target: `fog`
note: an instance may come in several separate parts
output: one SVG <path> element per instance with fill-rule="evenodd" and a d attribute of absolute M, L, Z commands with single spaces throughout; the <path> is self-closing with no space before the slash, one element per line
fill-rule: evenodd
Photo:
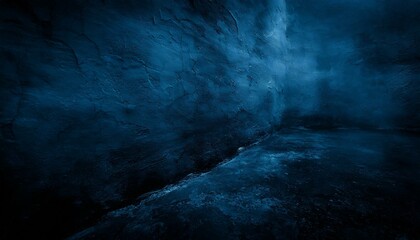
<path fill-rule="evenodd" d="M 8 224 L 5 229 L 28 229 L 22 235 L 66 236 L 97 221 L 100 216 L 113 209 L 130 204 L 142 194 L 159 189 L 175 182 L 194 172 L 207 171 L 219 163 L 234 156 L 243 148 L 280 129 L 294 128 L 321 129 L 345 128 L 418 130 L 420 119 L 419 55 L 420 25 L 419 2 L 414 0 L 403 1 L 389 0 L 374 1 L 304 0 L 179 0 L 171 1 L 99 0 L 85 1 L 33 0 L 0 0 L 0 63 L 1 185 L 9 193 L 2 205 Z M 54 230 L 45 229 L 46 224 Z"/>
<path fill-rule="evenodd" d="M 287 38 L 290 46 L 287 62 L 287 76 L 285 80 L 286 116 L 291 120 L 286 120 L 288 124 L 302 124 L 314 127 L 352 127 L 375 128 L 418 128 L 419 116 L 419 84 L 417 83 L 419 75 L 419 26 L 418 1 L 337 1 L 299 1 L 287 1 L 288 17 Z"/>

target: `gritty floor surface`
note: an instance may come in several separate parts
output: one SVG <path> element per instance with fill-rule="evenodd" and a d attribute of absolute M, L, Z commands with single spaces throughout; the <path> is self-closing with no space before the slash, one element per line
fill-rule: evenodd
<path fill-rule="evenodd" d="M 287 130 L 275 134 L 243 150 L 234 158 L 219 165 L 206 173 L 190 176 L 181 182 L 150 194 L 137 204 L 111 212 L 97 224 L 71 237 L 75 239 L 420 239 L 420 137 L 414 135 L 391 132 L 370 132 L 355 130 L 318 131 L 296 130 Z"/>

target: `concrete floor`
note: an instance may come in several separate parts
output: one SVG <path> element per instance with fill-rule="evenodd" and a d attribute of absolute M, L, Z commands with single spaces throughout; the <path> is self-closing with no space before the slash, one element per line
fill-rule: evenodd
<path fill-rule="evenodd" d="M 285 130 L 272 135 L 249 147 L 241 150 L 236 157 L 223 163 L 206 173 L 193 175 L 180 182 L 145 196 L 136 204 L 111 212 L 94 226 L 71 237 L 75 239 L 420 239 L 420 137 L 414 135 L 391 132 L 371 132 L 355 130 L 316 131 L 302 130 Z"/>

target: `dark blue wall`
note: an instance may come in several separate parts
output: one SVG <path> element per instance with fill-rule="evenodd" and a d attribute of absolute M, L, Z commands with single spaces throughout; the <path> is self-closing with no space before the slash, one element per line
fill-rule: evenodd
<path fill-rule="evenodd" d="M 1 95 L 1 147 L 3 184 L 13 192 L 8 203 L 4 204 L 11 216 L 28 224 L 36 231 L 72 231 L 71 226 L 84 225 L 102 212 L 130 202 L 142 193 L 161 187 L 194 171 L 207 168 L 234 154 L 239 147 L 250 143 L 280 122 L 283 105 L 279 87 L 285 72 L 285 7 L 282 1 L 98 1 L 14 1 L 1 1 L 0 11 Z M 62 223 L 62 216 L 69 222 Z"/>
<path fill-rule="evenodd" d="M 310 127 L 346 127 L 418 129 L 420 120 L 420 86 L 419 82 L 420 70 L 420 16 L 419 12 L 420 4 L 419 0 L 410 0 L 406 1 L 390 0 L 379 1 L 373 0 L 348 1 L 342 0 L 286 0 L 288 11 L 287 37 L 290 46 L 287 63 L 288 69 L 285 84 L 285 108 L 284 123 L 302 125 Z"/>
<path fill-rule="evenodd" d="M 0 98 L 1 150 L 0 181 L 6 195 L 1 206 L 8 224 L 2 234 L 39 234 L 65 236 L 93 222 L 106 211 L 132 202 L 141 194 L 173 182 L 194 171 L 206 169 L 236 153 L 237 149 L 254 141 L 277 127 L 303 126 L 313 128 L 353 127 L 419 129 L 419 27 L 418 0 L 398 1 L 269 0 L 177 0 L 173 1 L 99 0 L 84 1 L 26 0 L 0 0 Z"/>

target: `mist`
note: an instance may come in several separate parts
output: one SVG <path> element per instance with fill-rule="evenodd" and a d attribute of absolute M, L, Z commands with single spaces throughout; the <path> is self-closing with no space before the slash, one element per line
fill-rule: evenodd
<path fill-rule="evenodd" d="M 344 151 L 356 152 L 354 164 L 365 157 L 362 153 L 377 153 L 370 158 L 380 162 L 402 162 L 417 172 L 417 152 L 406 150 L 418 146 L 417 140 L 402 134 L 418 135 L 420 120 L 419 48 L 420 36 L 419 1 L 375 0 L 187 0 L 89 0 L 62 1 L 56 0 L 0 0 L 0 185 L 7 196 L 1 199 L 3 225 L 0 236 L 6 239 L 35 237 L 54 238 L 98 236 L 107 223 L 119 229 L 116 210 L 132 216 L 127 207 L 141 204 L 141 235 L 123 235 L 130 239 L 139 237 L 156 238 L 162 218 L 178 214 L 165 212 L 154 221 L 143 220 L 153 215 L 142 204 L 151 202 L 152 209 L 168 210 L 154 201 L 164 195 L 167 189 L 175 189 L 177 202 L 187 201 L 199 209 L 197 216 L 204 217 L 203 206 L 218 210 L 208 220 L 212 225 L 221 214 L 239 221 L 226 226 L 250 229 L 249 236 L 263 238 L 259 234 L 271 217 L 261 217 L 256 229 L 248 226 L 256 213 L 239 217 L 243 212 L 230 212 L 213 201 L 196 205 L 198 196 L 212 194 L 200 190 L 208 188 L 207 181 L 219 187 L 211 189 L 237 204 L 242 195 L 230 197 L 229 183 L 238 188 L 253 186 L 247 193 L 255 193 L 257 198 L 243 197 L 264 213 L 267 208 L 258 197 L 269 188 L 277 195 L 266 204 L 277 207 L 280 201 L 298 202 L 296 195 L 290 197 L 273 186 L 294 186 L 310 175 L 314 183 L 320 175 L 313 175 L 313 161 L 321 158 L 329 171 L 337 172 L 326 159 L 341 159 Z M 305 167 L 285 181 L 282 163 L 291 157 L 296 160 L 307 159 Z M 219 166 L 232 160 L 237 180 Z M 361 150 L 356 142 L 366 143 L 366 139 L 378 140 L 379 147 L 373 144 Z M 289 221 L 298 227 L 297 210 L 290 207 Z M 320 153 L 336 142 L 342 144 L 329 155 Z M 409 236 L 417 236 L 409 221 L 403 227 Z M 396 137 L 371 135 L 374 131 L 393 133 Z M 193 217 L 189 216 L 175 220 L 187 226 Z M 177 192 L 179 182 L 183 186 L 192 186 L 192 190 Z M 207 172 L 224 181 L 209 179 L 200 175 Z M 223 231 L 215 227 L 216 238 L 225 238 Z M 295 239 L 303 236 L 293 232 L 285 238 Z M 380 175 L 373 177 L 371 184 L 383 181 Z M 393 144 L 402 146 L 393 152 L 388 150 Z M 177 225 L 170 225 L 167 229 L 183 229 Z M 391 226 L 391 236 L 399 236 Z M 126 225 L 135 220 L 123 218 Z M 100 222 L 108 216 L 111 222 Z M 401 212 L 414 210 L 401 207 Z M 260 185 L 270 178 L 269 185 Z M 166 238 L 175 238 L 165 231 Z M 266 170 L 271 165 L 275 173 Z M 280 216 L 281 211 L 269 214 Z M 198 180 L 187 180 L 199 175 Z M 115 236 L 105 231 L 104 236 Z M 344 144 L 348 139 L 353 145 Z"/>
<path fill-rule="evenodd" d="M 418 129 L 419 115 L 419 86 L 417 82 L 419 74 L 418 62 L 419 58 L 419 17 L 417 9 L 418 1 L 406 1 L 402 3 L 394 1 L 301 1 L 287 1 L 288 15 L 287 37 L 289 44 L 287 63 L 287 75 L 284 81 L 285 104 L 287 113 L 285 117 L 288 124 L 301 124 L 314 127 L 328 127 L 399 128 Z"/>

